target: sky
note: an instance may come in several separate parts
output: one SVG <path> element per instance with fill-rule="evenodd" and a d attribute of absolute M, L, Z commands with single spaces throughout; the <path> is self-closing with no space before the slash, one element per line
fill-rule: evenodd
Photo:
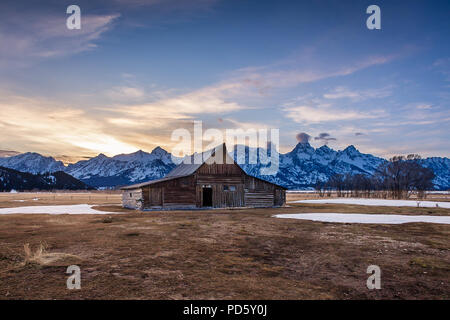
<path fill-rule="evenodd" d="M 172 0 L 8 1 L 0 2 L 0 150 L 32 151 L 70 162 L 102 153 L 112 155 L 142 150 L 150 151 L 158 145 L 169 151 L 178 143 L 171 139 L 173 131 L 180 128 L 192 130 L 194 121 L 202 121 L 204 129 L 280 129 L 280 152 L 290 151 L 298 142 L 308 140 L 315 148 L 325 144 L 337 150 L 353 144 L 362 152 L 384 157 L 414 153 L 424 156 L 450 156 L 449 128 L 450 124 L 450 1 L 386 1 L 344 0 L 322 1 Z M 67 6 L 77 4 L 81 10 L 81 29 L 70 30 L 66 28 Z M 381 29 L 369 30 L 366 25 L 368 5 L 377 4 L 381 11 Z"/>

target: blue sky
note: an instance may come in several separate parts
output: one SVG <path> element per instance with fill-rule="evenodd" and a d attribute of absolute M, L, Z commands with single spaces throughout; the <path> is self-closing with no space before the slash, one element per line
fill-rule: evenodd
<path fill-rule="evenodd" d="M 311 136 L 311 144 L 317 147 L 325 143 L 337 150 L 353 144 L 362 151 L 386 157 L 397 154 L 418 153 L 424 156 L 450 156 L 449 128 L 450 122 L 450 80 L 449 1 L 325 1 L 165 0 L 55 1 L 2 1 L 0 7 L 0 149 L 39 152 L 60 157 L 77 158 L 104 153 L 111 155 L 141 149 L 150 150 L 159 145 L 170 150 L 174 143 L 170 138 L 174 128 L 191 128 L 193 120 L 202 120 L 205 128 L 280 128 L 280 151 L 289 151 L 296 143 L 298 133 L 305 132 Z M 66 7 L 72 4 L 81 6 L 82 30 L 66 30 Z M 381 7 L 381 30 L 368 30 L 366 9 L 371 3 Z"/>

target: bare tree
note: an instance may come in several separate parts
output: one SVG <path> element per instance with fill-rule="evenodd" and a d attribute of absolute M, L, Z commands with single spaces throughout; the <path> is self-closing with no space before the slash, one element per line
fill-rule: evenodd
<path fill-rule="evenodd" d="M 344 186 L 344 177 L 340 174 L 334 174 L 329 180 L 327 184 L 329 185 L 329 187 L 336 190 L 337 194 L 338 197 L 342 197 L 342 193 Z"/>
<path fill-rule="evenodd" d="M 420 192 L 424 193 L 426 189 L 431 189 L 433 186 L 432 181 L 434 177 L 434 174 L 431 170 L 420 165 L 420 156 L 413 154 L 406 157 L 400 156 L 396 156 L 392 158 L 386 163 L 380 166 L 378 170 L 378 174 L 383 182 L 384 188 L 390 191 L 392 197 L 398 199 L 409 198 L 414 191 Z"/>
<path fill-rule="evenodd" d="M 433 188 L 433 183 L 434 175 L 433 171 L 420 165 L 421 157 L 416 154 L 411 154 L 407 156 L 396 156 L 392 158 L 387 162 L 382 164 L 372 176 L 365 174 L 347 174 L 345 175 L 337 174 L 331 177 L 326 184 L 326 188 L 336 190 L 338 197 L 352 196 L 353 197 L 367 197 L 378 196 L 384 198 L 391 197 L 397 199 L 409 198 L 412 193 L 417 193 L 418 198 L 424 198 L 426 194 L 425 191 Z"/>
<path fill-rule="evenodd" d="M 320 180 L 317 180 L 314 186 L 314 188 L 318 193 L 320 197 L 323 197 L 324 195 L 324 187 L 325 183 Z"/>

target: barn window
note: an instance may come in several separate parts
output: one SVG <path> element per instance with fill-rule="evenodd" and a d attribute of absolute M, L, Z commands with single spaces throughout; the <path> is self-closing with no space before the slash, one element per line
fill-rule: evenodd
<path fill-rule="evenodd" d="M 233 185 L 224 185 L 224 191 L 236 191 L 236 187 Z"/>

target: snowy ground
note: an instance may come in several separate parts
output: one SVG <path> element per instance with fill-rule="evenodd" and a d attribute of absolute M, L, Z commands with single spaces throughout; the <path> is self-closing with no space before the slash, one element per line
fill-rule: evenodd
<path fill-rule="evenodd" d="M 414 216 L 410 215 L 370 214 L 358 214 L 336 213 L 307 213 L 303 214 L 284 214 L 274 215 L 278 218 L 286 218 L 308 220 L 326 222 L 351 223 L 387 224 L 398 224 L 416 222 L 439 223 L 446 224 L 450 224 L 450 216 L 422 216 L 418 215 Z"/>
<path fill-rule="evenodd" d="M 114 214 L 118 212 L 110 212 L 100 211 L 92 209 L 93 205 L 82 204 L 77 205 L 65 205 L 43 206 L 29 206 L 10 208 L 0 208 L 0 214 Z"/>
<path fill-rule="evenodd" d="M 308 200 L 300 200 L 289 202 L 292 203 L 299 203 L 322 204 L 352 204 L 356 205 L 377 206 L 395 206 L 424 207 L 431 207 L 450 208 L 450 202 L 423 201 L 405 200 L 395 200 L 375 199 L 353 198 L 338 198 L 336 199 L 330 199 Z"/>

